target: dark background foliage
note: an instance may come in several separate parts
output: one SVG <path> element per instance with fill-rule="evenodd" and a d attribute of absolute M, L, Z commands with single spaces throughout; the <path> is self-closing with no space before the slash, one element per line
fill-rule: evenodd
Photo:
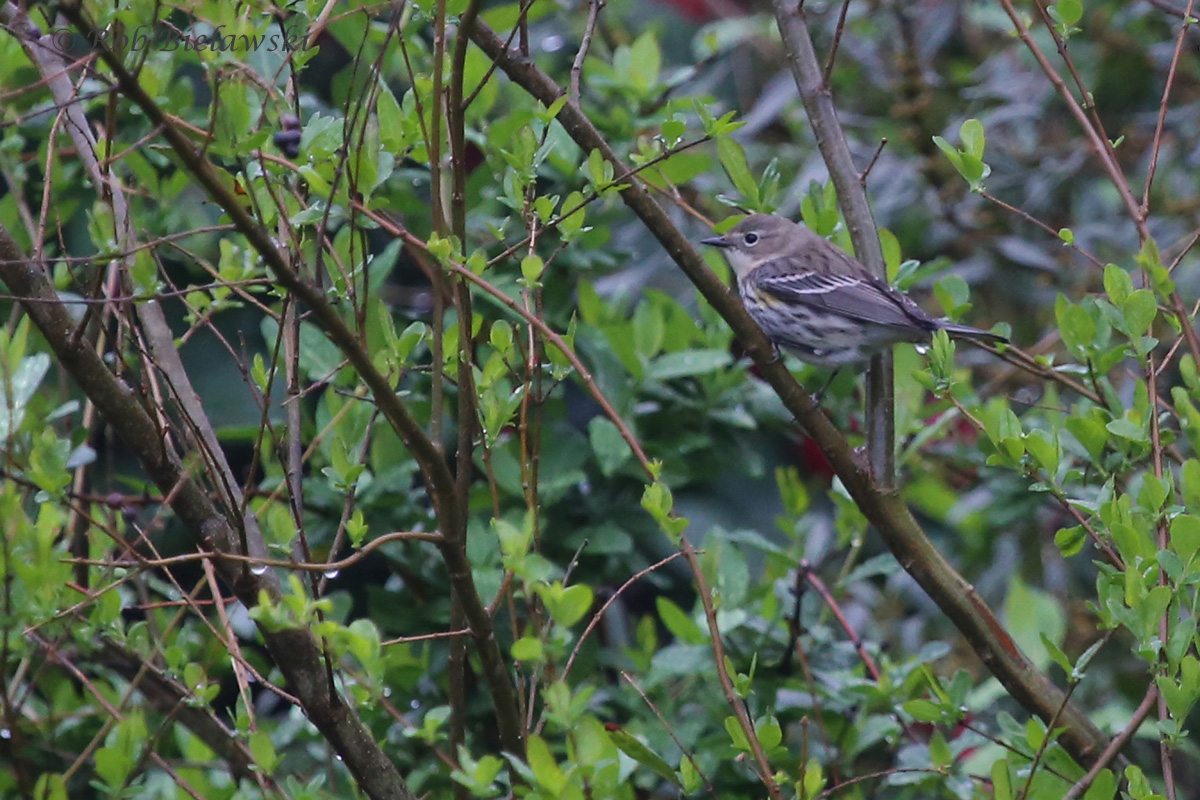
<path fill-rule="evenodd" d="M 1010 332 L 1014 351 L 896 349 L 897 469 L 904 503 L 1021 649 L 1108 736 L 1137 732 L 1098 779 L 1051 725 L 995 679 L 954 618 L 893 557 L 818 445 L 652 228 L 623 202 L 616 184 L 640 181 L 692 242 L 750 209 L 787 214 L 850 249 L 850 239 L 769 8 L 733 0 L 512 4 L 427 1 L 386 6 L 82 6 L 167 121 L 153 122 L 74 17 L 29 16 L 65 55 L 108 185 L 99 190 L 18 8 L 5 4 L 0 38 L 0 221 L 22 251 L 45 265 L 86 346 L 151 410 L 168 449 L 219 504 L 227 489 L 201 431 L 213 429 L 263 534 L 237 582 L 193 555 L 222 548 L 199 539 L 137 447 L 120 437 L 7 276 L 1 339 L 4 553 L 0 795 L 19 797 L 337 797 L 376 792 L 294 685 L 271 635 L 305 629 L 321 649 L 312 674 L 332 685 L 415 795 L 570 797 L 1058 797 L 1189 796 L 1198 754 L 1186 726 L 1200 686 L 1196 654 L 1197 364 L 1189 333 L 1200 195 L 1200 28 L 1180 29 L 1184 10 L 1163 2 L 1032 2 L 1014 12 L 1082 109 L 1093 138 L 1015 31 L 1005 2 L 808 2 L 803 7 L 834 101 L 883 238 L 889 277 L 931 311 Z M 580 107 L 636 178 L 614 168 L 466 38 L 474 13 L 567 90 L 578 74 Z M 435 474 L 363 376 L 369 364 L 384 375 L 454 479 L 461 530 L 451 530 Z M 131 47 L 139 29 L 206 35 L 298 33 L 310 49 Z M 357 363 L 316 306 L 281 278 L 238 214 L 256 222 L 367 355 Z M 853 447 L 864 444 L 863 379 L 848 372 L 834 382 L 821 407 Z M 198 422 L 138 307 L 161 306 L 207 421 Z M 178 128 L 238 206 L 226 205 L 162 132 Z M 497 681 L 513 686 L 522 753 L 511 747 Z M 498 651 L 470 635 L 472 602 L 493 621 Z M 801 384 L 818 387 L 825 373 L 788 360 Z M 114 191 L 127 198 L 130 236 L 122 235 Z M 473 98 L 456 124 L 453 81 Z M 546 330 L 558 332 L 580 360 L 572 364 Z"/>

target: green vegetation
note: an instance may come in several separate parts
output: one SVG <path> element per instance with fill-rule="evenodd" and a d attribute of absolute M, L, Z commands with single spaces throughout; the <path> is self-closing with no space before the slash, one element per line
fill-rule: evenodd
<path fill-rule="evenodd" d="M 1200 67 L 1191 0 L 873 3 L 691 3 L 417 0 L 389 5 L 183 2 L 0 7 L 0 528 L 0 797 L 294 798 L 982 798 L 1034 800 L 1191 797 L 1200 780 L 1193 711 L 1200 694 L 1200 340 L 1194 328 L 1200 231 Z M 1012 337 L 992 353 L 938 336 L 927 352 L 895 351 L 894 447 L 881 435 L 890 396 L 846 370 L 815 407 L 809 395 L 828 374 L 776 354 L 739 305 L 721 257 L 695 245 L 751 210 L 784 214 L 829 237 L 936 313 Z"/>

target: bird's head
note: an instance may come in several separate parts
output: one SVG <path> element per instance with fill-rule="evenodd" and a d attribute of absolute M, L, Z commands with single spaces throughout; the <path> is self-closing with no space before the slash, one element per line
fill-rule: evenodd
<path fill-rule="evenodd" d="M 739 222 L 726 234 L 701 240 L 702 244 L 722 248 L 729 263 L 740 278 L 761 264 L 802 251 L 809 242 L 812 235 L 807 229 L 783 217 L 764 214 L 752 214 Z"/>

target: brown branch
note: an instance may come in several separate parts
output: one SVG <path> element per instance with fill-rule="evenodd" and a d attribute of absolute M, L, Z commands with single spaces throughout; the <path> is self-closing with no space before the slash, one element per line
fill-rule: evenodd
<path fill-rule="evenodd" d="M 1160 740 L 1160 758 L 1167 800 L 1176 800 L 1176 788 L 1171 744 L 1164 735 Z M 1164 473 L 1162 440 L 1158 413 L 1151 413 L 1150 421 L 1152 468 L 1155 477 L 1162 482 Z M 1148 392 L 1148 401 L 1152 409 L 1157 408 L 1158 382 L 1154 354 L 1148 356 L 1144 378 Z M 1163 550 L 1169 549 L 1169 533 L 1166 515 L 1160 512 L 1157 519 L 1158 549 Z M 1166 609 L 1159 620 L 1159 640 L 1165 642 L 1170 640 L 1171 612 Z M 1172 717 L 1165 697 L 1160 693 L 1157 706 L 1160 722 L 1166 724 Z M 1165 571 L 1159 571 L 1158 584 L 1165 587 L 1169 584 Z M 1164 663 L 1159 665 L 1165 676 L 1169 678 L 1169 669 Z"/>
<path fill-rule="evenodd" d="M 663 567 L 681 555 L 681 553 L 676 552 L 637 572 L 624 582 L 606 601 L 594 614 L 577 641 L 562 670 L 561 679 L 566 679 L 581 649 L 584 642 L 603 619 L 607 611 L 621 596 L 632 585 L 647 575 Z"/>
<path fill-rule="evenodd" d="M 393 388 L 389 379 L 376 368 L 367 350 L 320 289 L 306 282 L 293 270 L 274 243 L 271 234 L 251 217 L 229 187 L 224 184 L 212 164 L 201 157 L 181 131 L 175 127 L 127 69 L 119 55 L 103 45 L 92 24 L 84 17 L 79 5 L 64 5 L 61 11 L 89 41 L 97 42 L 98 51 L 112 71 L 123 95 L 140 107 L 152 124 L 161 125 L 165 138 L 180 162 L 231 220 L 275 276 L 280 285 L 308 307 L 311 318 L 346 357 L 370 389 L 382 414 L 414 457 L 426 483 L 442 530 L 459 530 L 465 526 L 463 506 L 459 504 L 454 478 L 444 457 Z M 524 752 L 513 687 L 491 620 L 473 582 L 470 565 L 463 550 L 448 544 L 440 547 L 453 591 L 462 599 L 469 624 L 474 635 L 495 708 L 502 746 L 511 753 Z M 374 776 L 354 772 L 363 787 L 378 786 Z M 342 753 L 350 767 L 350 755 Z"/>
<path fill-rule="evenodd" d="M 1061 703 L 1063 693 L 1031 664 L 973 589 L 933 547 L 897 492 L 882 490 L 829 419 L 812 404 L 809 394 L 798 385 L 734 294 L 712 272 L 697 251 L 638 180 L 631 177 L 619 194 L 709 303 L 722 316 L 744 346 L 762 376 L 821 449 L 850 494 L 902 565 L 962 632 L 966 640 L 1018 703 L 1048 721 Z M 563 89 L 531 60 L 507 48 L 502 39 L 482 23 L 477 23 L 471 38 L 516 83 L 547 107 L 564 94 Z M 578 106 L 567 101 L 556 119 L 585 152 L 597 149 L 618 175 L 626 170 L 620 158 Z M 1075 705 L 1068 705 L 1061 718 L 1068 728 L 1063 737 L 1064 745 L 1077 760 L 1090 764 L 1109 741 Z"/>
<path fill-rule="evenodd" d="M 1134 223 L 1141 242 L 1151 238 L 1147 220 L 1147 210 L 1139 205 L 1107 139 L 1101 133 L 1102 129 L 1090 119 L 1035 41 L 1014 7 L 1011 0 L 1000 0 L 1018 35 L 1067 105 L 1069 111 L 1076 119 L 1113 184 Z M 1176 315 L 1194 359 L 1200 364 L 1200 339 L 1185 311 L 1177 292 L 1173 292 L 1169 302 L 1172 312 Z M 1051 30 L 1056 42 L 1062 43 L 1056 33 Z"/>
<path fill-rule="evenodd" d="M 451 170 L 450 218 L 448 222 L 442 218 L 440 196 L 435 194 L 434 230 L 442 235 L 452 234 L 465 255 L 467 251 L 466 230 L 466 192 L 467 174 L 464 89 L 466 55 L 470 44 L 468 35 L 482 7 L 482 0 L 471 0 L 456 29 L 448 95 L 445 99 Z M 452 283 L 458 323 L 458 425 L 456 490 L 459 504 L 469 508 L 470 489 L 474 468 L 473 455 L 478 416 L 471 334 L 471 299 L 468 286 L 460 279 Z M 447 668 L 450 708 L 450 748 L 455 757 L 466 740 L 468 639 L 457 637 L 451 641 Z M 464 514 L 462 527 L 446 531 L 447 546 L 457 548 L 466 560 L 467 520 Z M 450 625 L 456 629 L 468 624 L 461 599 L 456 594 L 451 605 Z M 435 42 L 445 39 L 445 1 L 438 0 Z M 455 800 L 466 800 L 470 795 L 467 787 L 456 782 L 454 788 Z M 435 84 L 440 81 L 442 56 L 439 50 L 435 55 Z M 441 107 L 441 93 L 434 87 L 434 103 Z M 440 141 L 442 131 L 434 124 L 433 136 Z M 430 163 L 435 176 L 440 174 L 440 165 Z M 523 728 L 516 732 L 523 736 Z"/>
<path fill-rule="evenodd" d="M 822 82 L 827 88 L 834 65 L 842 37 L 844 33 L 850 0 L 843 0 L 834 32 L 833 40 L 830 47 L 830 52 L 826 60 L 825 66 L 822 72 Z M 802 12 L 802 3 L 797 3 L 797 9 Z"/>
<path fill-rule="evenodd" d="M 103 665 L 130 681 L 138 677 L 138 691 L 144 695 L 150 705 L 165 714 L 172 714 L 186 727 L 227 763 L 231 774 L 235 781 L 246 779 L 259 783 L 260 788 L 278 791 L 274 779 L 255 768 L 253 757 L 246 745 L 207 707 L 189 704 L 189 692 L 176 681 L 106 638 L 102 643 Z"/>
<path fill-rule="evenodd" d="M 43 300 L 23 304 L 57 358 L 125 444 L 138 458 L 146 474 L 167 498 L 172 509 L 198 545 L 208 550 L 227 553 L 242 552 L 238 533 L 164 442 L 156 423 L 128 385 L 118 379 L 91 348 L 72 341 L 73 321 L 63 305 L 49 302 L 56 292 L 39 265 L 23 260 L 23 255 L 7 230 L 0 225 L 0 276 L 13 294 Z M 344 760 L 366 794 L 374 798 L 413 798 L 406 784 L 354 711 L 330 687 L 315 640 L 307 630 L 296 629 L 273 631 L 260 626 L 261 635 L 293 693 L 302 701 L 307 716 Z M 260 591 L 272 598 L 280 597 L 279 584 L 269 575 L 258 576 L 230 561 L 218 562 L 218 572 L 248 608 L 258 604 Z"/>
<path fill-rule="evenodd" d="M 807 26 L 803 5 L 792 0 L 773 0 L 772 4 L 785 48 L 785 53 L 812 128 L 813 135 L 836 190 L 839 204 L 857 256 L 872 274 L 886 280 L 886 267 L 878 235 L 868 201 L 836 113 L 826 76 L 822 73 Z M 895 489 L 894 367 L 892 356 L 889 352 L 872 358 L 869 363 L 866 402 L 868 459 L 879 487 L 885 490 Z M 843 6 L 840 29 L 845 13 Z"/>
<path fill-rule="evenodd" d="M 1176 42 L 1160 102 L 1159 111 L 1150 153 L 1150 161 L 1142 197 L 1141 210 L 1144 215 L 1149 213 L 1150 192 L 1156 172 L 1170 93 L 1174 83 L 1179 58 L 1191 23 L 1194 4 L 1194 0 L 1188 0 L 1187 6 Z"/>
<path fill-rule="evenodd" d="M 1145 219 L 1140 212 L 1129 185 L 1110 145 L 1094 125 L 1087 112 L 1076 99 L 1062 77 L 1055 69 L 1045 54 L 1037 44 L 1010 0 L 999 0 L 1009 17 L 1019 39 L 1023 42 L 1067 106 L 1069 111 L 1079 124 L 1106 172 L 1114 184 L 1142 239 L 1148 238 L 1149 234 Z M 1052 29 L 1051 33 L 1057 43 L 1062 42 Z"/>
<path fill-rule="evenodd" d="M 1063 800 L 1078 800 L 1087 790 L 1098 775 L 1118 754 L 1133 737 L 1153 708 L 1158 695 L 1158 688 L 1152 681 L 1145 696 L 1126 726 L 1099 755 L 1083 777 L 1078 780 L 1063 797 Z"/>
<path fill-rule="evenodd" d="M 579 104 L 581 97 L 581 78 L 583 66 L 591 43 L 600 12 L 606 5 L 605 0 L 589 0 L 589 9 L 588 18 L 582 38 L 571 68 L 570 89 L 570 95 L 572 102 Z"/>
<path fill-rule="evenodd" d="M 1018 795 L 1017 800 L 1027 800 L 1035 778 L 1037 769 L 1047 750 L 1056 738 L 1055 730 L 1061 712 L 1079 684 L 1078 680 L 1072 680 L 1063 699 L 1063 705 L 1059 707 L 1058 712 L 1046 724 L 1046 730 L 1029 766 L 1027 779 Z"/>

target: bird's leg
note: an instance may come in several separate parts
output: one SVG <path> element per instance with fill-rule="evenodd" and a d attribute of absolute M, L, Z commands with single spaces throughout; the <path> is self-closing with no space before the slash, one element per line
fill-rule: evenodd
<path fill-rule="evenodd" d="M 813 404 L 819 406 L 825 393 L 840 372 L 841 367 L 835 367 L 829 377 L 818 392 L 812 395 Z"/>

